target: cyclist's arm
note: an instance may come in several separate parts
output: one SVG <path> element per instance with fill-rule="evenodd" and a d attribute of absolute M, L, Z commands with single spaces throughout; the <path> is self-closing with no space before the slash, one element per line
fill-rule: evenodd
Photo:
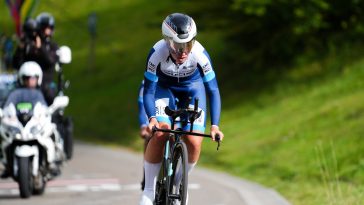
<path fill-rule="evenodd" d="M 139 123 L 140 127 L 147 126 L 148 122 L 148 121 L 145 111 L 143 101 L 143 91 L 144 83 L 142 83 L 139 89 L 138 102 L 138 115 Z"/>
<path fill-rule="evenodd" d="M 205 88 L 207 93 L 209 97 L 210 103 L 211 123 L 211 132 L 212 140 L 216 141 L 222 141 L 224 137 L 224 134 L 220 131 L 219 127 L 219 123 L 221 110 L 221 101 L 220 94 L 217 82 L 215 75 L 210 81 L 206 81 L 205 84 Z M 219 135 L 219 138 L 216 138 L 217 135 Z"/>
<path fill-rule="evenodd" d="M 210 57 L 206 50 L 204 50 L 202 46 L 203 51 L 202 51 L 200 56 L 199 57 L 198 67 L 201 74 L 210 103 L 211 125 L 214 125 L 219 126 L 221 107 L 221 101 L 220 94 L 215 74 L 214 70 L 213 70 L 211 62 Z"/>
<path fill-rule="evenodd" d="M 156 69 L 157 66 L 155 62 L 152 62 L 152 56 L 155 51 L 153 47 L 148 56 L 147 61 L 146 70 L 144 74 L 144 87 L 143 98 L 145 111 L 149 120 L 151 117 L 155 117 L 156 113 L 155 106 L 155 93 L 158 80 L 158 77 L 156 73 L 157 67 Z"/>
<path fill-rule="evenodd" d="M 145 81 L 143 97 L 145 111 L 149 120 L 151 117 L 155 117 L 155 99 L 154 95 L 155 95 L 156 86 L 157 82 L 152 81 L 145 77 Z"/>
<path fill-rule="evenodd" d="M 210 104 L 211 121 L 211 125 L 215 125 L 218 126 L 219 124 L 221 108 L 221 101 L 220 94 L 216 78 L 215 76 L 213 79 L 204 83 L 205 84 L 205 88 L 209 98 Z"/>

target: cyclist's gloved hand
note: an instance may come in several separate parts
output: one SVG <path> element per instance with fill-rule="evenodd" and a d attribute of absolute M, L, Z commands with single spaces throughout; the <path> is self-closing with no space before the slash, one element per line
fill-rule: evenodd
<path fill-rule="evenodd" d="M 148 132 L 152 133 L 152 130 L 155 125 L 158 129 L 159 128 L 159 124 L 156 118 L 154 117 L 152 117 L 149 119 Z"/>
<path fill-rule="evenodd" d="M 216 125 L 212 125 L 211 128 L 211 132 L 212 140 L 215 141 L 216 141 L 215 136 L 218 134 L 220 138 L 220 141 L 222 141 L 224 137 L 224 134 L 220 131 L 218 126 Z"/>

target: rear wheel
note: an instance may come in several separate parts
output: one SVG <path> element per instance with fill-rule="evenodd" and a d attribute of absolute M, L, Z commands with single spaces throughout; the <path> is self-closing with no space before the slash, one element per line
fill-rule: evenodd
<path fill-rule="evenodd" d="M 182 142 L 178 144 L 177 144 L 174 150 L 172 161 L 172 171 L 173 171 L 169 181 L 169 191 L 168 204 L 177 204 L 186 205 L 187 193 L 188 181 L 188 177 L 187 162 L 188 164 L 187 150 L 186 145 Z"/>
<path fill-rule="evenodd" d="M 32 165 L 29 157 L 22 157 L 18 158 L 18 182 L 20 194 L 21 198 L 28 198 L 31 196 L 33 189 L 33 179 L 31 175 Z"/>

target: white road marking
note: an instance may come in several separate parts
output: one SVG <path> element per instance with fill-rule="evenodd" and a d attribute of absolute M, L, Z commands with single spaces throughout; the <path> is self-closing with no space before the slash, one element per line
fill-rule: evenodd
<path fill-rule="evenodd" d="M 140 184 L 121 184 L 118 179 L 70 179 L 56 180 L 48 182 L 46 188 L 46 192 L 51 193 L 79 192 L 104 192 L 111 191 L 109 192 L 116 191 L 140 191 Z M 0 195 L 18 195 L 19 193 L 18 187 L 17 183 L 13 182 L 7 182 L 1 183 L 0 181 Z M 189 184 L 189 189 L 200 189 L 200 184 Z"/>

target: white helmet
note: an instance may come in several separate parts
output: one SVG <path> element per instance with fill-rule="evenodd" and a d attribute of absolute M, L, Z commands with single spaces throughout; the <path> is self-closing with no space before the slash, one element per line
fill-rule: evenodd
<path fill-rule="evenodd" d="M 40 86 L 42 82 L 42 76 L 43 74 L 41 68 L 38 63 L 37 63 L 33 61 L 28 61 L 24 63 L 23 63 L 20 68 L 18 74 L 18 78 L 21 85 L 24 85 L 23 78 L 26 77 L 37 77 L 38 79 L 37 83 L 39 87 Z"/>
<path fill-rule="evenodd" d="M 189 53 L 194 45 L 194 39 L 197 34 L 197 30 L 196 25 L 193 19 L 189 16 L 185 14 L 177 13 L 173 13 L 166 17 L 162 24 L 162 33 L 171 51 L 180 53 L 185 52 Z"/>

